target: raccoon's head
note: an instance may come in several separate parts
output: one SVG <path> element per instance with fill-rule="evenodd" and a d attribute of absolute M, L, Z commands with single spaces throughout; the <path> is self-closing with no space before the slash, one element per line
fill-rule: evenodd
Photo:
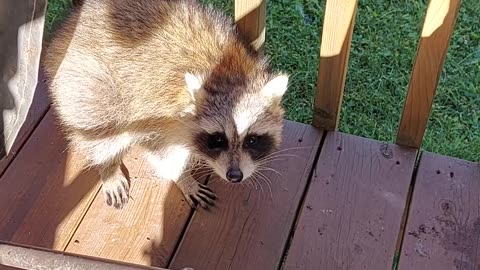
<path fill-rule="evenodd" d="M 264 164 L 270 155 L 280 147 L 282 135 L 284 110 L 282 106 L 282 98 L 287 88 L 289 76 L 281 74 L 272 74 L 264 72 L 255 77 L 248 79 L 244 76 L 232 74 L 228 76 L 214 76 L 204 80 L 199 76 L 188 73 L 184 76 L 189 90 L 194 97 L 197 109 L 196 119 L 198 126 L 193 138 L 193 147 L 196 154 L 210 166 L 218 176 L 229 182 L 237 183 L 250 177 Z"/>

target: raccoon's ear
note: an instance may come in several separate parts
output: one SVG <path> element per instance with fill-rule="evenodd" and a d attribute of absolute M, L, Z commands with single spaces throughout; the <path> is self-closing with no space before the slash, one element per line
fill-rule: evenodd
<path fill-rule="evenodd" d="M 281 75 L 276 76 L 265 85 L 262 90 L 262 94 L 273 99 L 275 99 L 282 98 L 286 91 L 287 90 L 289 78 L 288 75 L 283 74 L 279 74 Z"/>
<path fill-rule="evenodd" d="M 197 95 L 200 90 L 201 92 L 203 80 L 201 76 L 192 74 L 192 73 L 187 72 L 185 75 L 185 80 L 187 88 L 188 91 L 194 100 L 195 100 Z"/>

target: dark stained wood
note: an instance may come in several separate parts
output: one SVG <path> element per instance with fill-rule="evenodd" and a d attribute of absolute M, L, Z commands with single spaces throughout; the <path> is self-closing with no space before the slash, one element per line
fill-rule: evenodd
<path fill-rule="evenodd" d="M 38 82 L 31 105 L 23 125 L 18 134 L 8 155 L 0 160 L 0 176 L 4 173 L 7 168 L 11 163 L 29 137 L 32 133 L 35 128 L 47 112 L 49 105 L 48 95 L 47 92 L 47 88 L 44 82 L 44 74 L 40 68 L 38 78 Z"/>
<path fill-rule="evenodd" d="M 283 269 L 359 269 L 380 270 L 391 269 L 396 246 L 396 242 L 414 166 L 416 154 L 415 150 L 336 132 L 329 132 L 322 148 L 294 235 Z"/>
<path fill-rule="evenodd" d="M 8 265 L 2 264 L 0 261 L 0 270 L 25 270 L 25 268 L 21 268 L 10 266 L 6 266 Z"/>
<path fill-rule="evenodd" d="M 283 149 L 291 149 L 279 153 L 279 159 L 269 165 L 282 176 L 270 171 L 263 172 L 271 182 L 271 192 L 264 181 L 259 178 L 256 188 L 250 184 L 229 184 L 213 180 L 208 184 L 218 195 L 216 206 L 207 211 L 202 209 L 195 212 L 186 233 L 169 268 L 175 269 L 186 267 L 191 267 L 195 269 L 276 269 L 280 263 L 280 260 L 297 212 L 300 200 L 303 196 L 309 174 L 323 133 L 309 126 L 288 121 L 285 127 Z M 283 154 L 296 156 L 281 156 Z"/>
<path fill-rule="evenodd" d="M 444 270 L 477 270 L 480 266 L 480 164 L 426 152 L 424 152 L 421 158 L 417 175 L 405 233 L 399 264 L 399 270 L 424 270 L 429 269 Z"/>
<path fill-rule="evenodd" d="M 99 188 L 98 177 L 94 172 L 83 172 L 84 164 L 81 157 L 70 154 L 66 149 L 66 145 L 55 124 L 53 114 L 49 111 L 12 163 L 0 179 L 0 240 L 10 241 L 23 244 L 61 250 L 65 248 L 74 230 L 78 225 Z"/>
<path fill-rule="evenodd" d="M 397 135 L 397 144 L 407 146 L 418 148 L 421 146 L 436 91 L 438 82 L 443 69 L 444 61 L 446 57 L 449 43 L 453 32 L 461 2 L 461 0 L 430 0 L 427 10 L 415 61 L 413 68 L 408 90 Z"/>
<path fill-rule="evenodd" d="M 158 267 L 166 267 L 173 254 L 176 245 L 180 239 L 182 232 L 188 221 L 191 212 L 191 208 L 186 202 L 183 195 L 173 182 L 161 180 L 155 176 L 143 152 L 136 148 L 131 150 L 123 161 L 128 171 L 131 182 L 130 199 L 127 205 L 120 211 L 106 205 L 102 191 L 98 194 L 68 246 L 66 251 L 81 254 L 145 265 L 152 265 Z"/>

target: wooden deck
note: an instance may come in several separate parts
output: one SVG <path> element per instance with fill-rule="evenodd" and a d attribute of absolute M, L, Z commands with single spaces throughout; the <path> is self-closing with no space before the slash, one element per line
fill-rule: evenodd
<path fill-rule="evenodd" d="M 83 159 L 68 152 L 64 141 L 56 126 L 52 112 L 48 110 L 41 79 L 37 89 L 41 102 L 30 116 L 29 127 L 19 139 L 16 152 L 0 164 L 0 240 L 130 263 L 173 269 L 191 267 L 197 270 L 206 269 L 392 269 L 395 257 L 399 256 L 399 270 L 450 269 L 477 270 L 480 264 L 480 164 L 424 152 L 420 156 L 416 150 L 336 132 L 323 132 L 311 126 L 287 121 L 283 147 L 289 155 L 270 164 L 279 173 L 271 172 L 265 174 L 271 182 L 271 189 L 264 183 L 232 185 L 213 180 L 207 183 L 218 195 L 216 206 L 208 210 L 191 210 L 178 189 L 172 183 L 156 180 L 139 149 L 134 149 L 124 161 L 132 183 L 130 203 L 122 210 L 116 210 L 104 204 L 97 173 L 83 170 Z"/>

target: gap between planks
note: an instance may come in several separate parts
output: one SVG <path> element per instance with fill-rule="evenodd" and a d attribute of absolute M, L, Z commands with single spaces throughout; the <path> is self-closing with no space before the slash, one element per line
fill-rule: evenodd
<path fill-rule="evenodd" d="M 305 203 L 306 195 L 310 187 L 314 173 L 316 173 L 316 165 L 320 156 L 322 150 L 328 133 L 328 131 L 323 131 L 322 137 L 320 143 L 318 150 L 314 159 L 313 165 L 310 171 L 305 189 L 303 193 L 295 215 L 295 220 L 291 227 L 287 242 L 285 245 L 282 255 L 282 257 L 277 268 L 279 270 L 283 269 L 284 264 L 288 254 L 289 249 L 293 240 L 294 234 L 299 222 L 300 216 Z"/>
<path fill-rule="evenodd" d="M 409 213 L 411 205 L 412 198 L 415 186 L 416 179 L 418 171 L 419 163 L 420 163 L 423 151 L 419 150 L 416 157 L 415 163 L 412 174 L 411 179 L 410 185 L 407 194 L 406 203 L 404 208 L 404 212 L 402 217 L 400 229 L 397 238 L 397 243 L 395 251 L 395 255 L 394 259 L 392 263 L 392 270 L 398 270 L 398 260 L 399 260 L 404 238 L 405 229 L 407 225 Z"/>

